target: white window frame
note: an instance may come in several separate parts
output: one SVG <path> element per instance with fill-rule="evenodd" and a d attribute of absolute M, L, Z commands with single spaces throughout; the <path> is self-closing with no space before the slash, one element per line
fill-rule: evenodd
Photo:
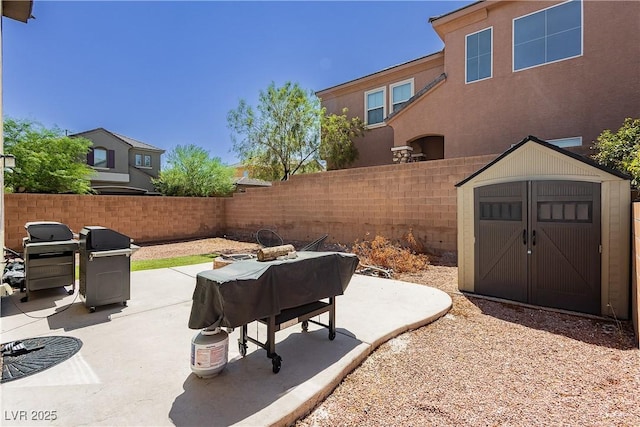
<path fill-rule="evenodd" d="M 394 113 L 393 93 L 393 89 L 396 87 L 402 86 L 406 84 L 410 84 L 410 95 L 408 99 L 396 104 L 401 104 L 406 102 L 414 96 L 414 78 L 410 78 L 405 80 L 391 84 L 389 87 L 389 111 Z"/>
<path fill-rule="evenodd" d="M 561 148 L 571 147 L 582 146 L 582 140 L 583 142 L 582 136 L 578 136 L 574 137 L 570 137 L 555 139 L 547 140 L 548 143 L 555 145 Z"/>
<path fill-rule="evenodd" d="M 512 72 L 519 72 L 555 63 L 580 57 L 584 55 L 584 0 L 580 0 L 581 14 L 581 29 L 580 54 L 560 59 L 554 61 L 546 62 L 528 67 L 517 69 L 515 69 L 515 22 L 520 19 L 560 6 L 575 0 L 567 0 L 567 1 L 560 3 L 538 10 L 534 12 L 517 17 L 512 20 L 512 40 L 511 44 L 512 50 Z"/>
<path fill-rule="evenodd" d="M 385 126 L 384 118 L 387 117 L 386 86 L 373 89 L 364 92 L 364 106 L 365 128 L 373 128 Z M 382 91 L 383 95 L 383 100 L 382 104 L 383 112 L 383 119 L 380 123 L 368 124 L 368 114 L 369 110 L 367 100 L 369 94 L 375 93 Z"/>
<path fill-rule="evenodd" d="M 493 65 L 494 49 L 493 25 L 482 29 L 478 31 L 465 35 L 465 55 L 464 59 L 465 79 L 465 84 L 470 84 L 490 79 L 493 77 Z M 482 32 L 490 29 L 491 41 L 491 51 L 490 55 L 491 57 L 490 76 L 482 78 L 471 81 L 468 81 L 467 71 L 468 49 L 468 37 Z"/>
<path fill-rule="evenodd" d="M 140 167 L 143 166 L 143 155 L 138 153 L 134 155 L 134 163 L 136 167 Z"/>
<path fill-rule="evenodd" d="M 151 168 L 152 166 L 152 160 L 151 155 L 147 154 L 146 154 L 144 155 L 143 156 L 143 166 L 146 167 Z M 148 163 L 147 161 L 148 159 Z"/>

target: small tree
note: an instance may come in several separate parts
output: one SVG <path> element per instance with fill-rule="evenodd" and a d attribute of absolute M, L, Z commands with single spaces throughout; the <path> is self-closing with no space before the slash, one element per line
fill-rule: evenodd
<path fill-rule="evenodd" d="M 233 190 L 233 169 L 222 164 L 219 158 L 210 158 L 208 152 L 202 148 L 194 145 L 188 145 L 184 146 L 178 145 L 167 155 L 167 167 L 160 172 L 160 177 L 151 181 L 161 194 L 168 196 L 205 197 L 229 195 Z"/>
<path fill-rule="evenodd" d="M 80 194 L 92 192 L 90 184 L 90 178 L 93 172 L 92 168 L 86 165 L 86 155 L 92 145 L 91 141 L 84 138 L 71 138 L 64 135 L 63 131 L 57 128 L 47 129 L 41 125 L 27 120 L 17 120 L 10 118 L 6 118 L 3 125 L 4 135 L 4 148 L 6 153 L 14 155 L 16 159 L 16 167 L 6 172 L 5 177 L 5 187 L 7 191 L 37 193 L 76 193 Z"/>
<path fill-rule="evenodd" d="M 344 108 L 341 115 L 331 114 L 329 115 L 323 114 L 321 134 L 320 157 L 327 161 L 327 169 L 343 169 L 355 161 L 358 157 L 358 151 L 354 143 L 354 139 L 364 136 L 365 126 L 363 121 L 359 117 L 347 118 L 348 109 Z"/>
<path fill-rule="evenodd" d="M 632 185 L 637 188 L 640 183 L 640 119 L 627 118 L 615 134 L 610 130 L 606 130 L 601 133 L 592 147 L 596 152 L 592 157 L 600 164 L 627 174 L 631 175 L 632 179 Z"/>
<path fill-rule="evenodd" d="M 270 84 L 266 91 L 260 91 L 259 104 L 256 111 L 242 99 L 237 108 L 229 112 L 227 118 L 229 127 L 232 131 L 233 150 L 238 154 L 242 162 L 257 172 L 254 176 L 268 180 L 286 180 L 292 175 L 300 171 L 302 167 L 317 158 L 320 141 L 320 125 L 322 111 L 319 100 L 312 92 L 305 91 L 296 83 L 287 82 L 281 87 L 276 87 L 274 83 Z"/>

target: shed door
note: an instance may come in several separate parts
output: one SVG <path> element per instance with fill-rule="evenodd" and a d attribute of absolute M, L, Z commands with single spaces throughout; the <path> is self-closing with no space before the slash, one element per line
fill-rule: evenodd
<path fill-rule="evenodd" d="M 476 237 L 475 248 L 475 289 L 477 293 L 539 305 L 596 314 L 600 314 L 600 185 L 596 183 L 565 181 L 525 181 L 478 187 L 474 191 L 476 219 L 475 224 Z"/>
<path fill-rule="evenodd" d="M 532 191 L 530 216 L 531 240 L 531 285 L 530 302 L 536 305 L 552 307 L 596 314 L 600 314 L 600 284 L 601 278 L 600 233 L 601 227 L 600 184 L 586 182 L 545 181 L 532 183 Z"/>
<path fill-rule="evenodd" d="M 474 188 L 475 210 L 476 214 L 475 225 L 475 264 L 476 268 L 475 281 L 475 290 L 478 293 L 527 303 L 527 278 L 528 274 L 527 255 L 525 248 L 527 223 L 527 182 L 514 182 Z"/>

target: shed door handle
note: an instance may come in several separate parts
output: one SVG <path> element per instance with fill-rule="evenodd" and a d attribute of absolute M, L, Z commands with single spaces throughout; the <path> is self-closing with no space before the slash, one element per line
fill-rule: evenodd
<path fill-rule="evenodd" d="M 527 231 L 525 228 L 522 233 L 522 238 L 524 246 L 525 245 L 527 244 Z"/>
<path fill-rule="evenodd" d="M 535 246 L 536 244 L 536 232 L 534 229 L 532 232 L 532 245 Z"/>

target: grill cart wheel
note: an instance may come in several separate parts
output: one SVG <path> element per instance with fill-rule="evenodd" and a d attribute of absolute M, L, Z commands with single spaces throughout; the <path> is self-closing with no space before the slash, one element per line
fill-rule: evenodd
<path fill-rule="evenodd" d="M 239 339 L 238 344 L 239 352 L 243 358 L 244 357 L 245 357 L 247 353 L 247 349 L 248 347 L 246 343 L 242 343 Z"/>
<path fill-rule="evenodd" d="M 280 371 L 281 367 L 282 358 L 279 355 L 275 354 L 274 355 L 272 358 L 272 370 L 274 374 L 276 374 Z"/>
<path fill-rule="evenodd" d="M 301 325 L 302 329 L 303 332 L 307 332 L 308 330 L 308 321 L 303 321 Z"/>

